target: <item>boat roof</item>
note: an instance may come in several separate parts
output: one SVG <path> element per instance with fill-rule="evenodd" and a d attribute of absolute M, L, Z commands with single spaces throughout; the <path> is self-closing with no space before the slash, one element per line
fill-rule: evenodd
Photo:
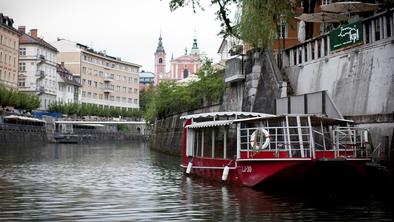
<path fill-rule="evenodd" d="M 36 122 L 41 122 L 46 123 L 46 121 L 35 118 L 28 117 L 22 116 L 13 115 L 9 115 L 9 116 L 4 117 L 4 119 L 18 119 L 27 121 Z"/>
<path fill-rule="evenodd" d="M 218 126 L 224 126 L 232 124 L 234 120 L 222 120 L 218 121 L 212 121 L 200 122 L 196 122 L 190 125 L 187 125 L 186 128 L 202 128 Z"/>
<path fill-rule="evenodd" d="M 213 118 L 218 117 L 226 117 L 235 116 L 236 119 L 238 119 L 238 117 L 246 118 L 251 117 L 275 117 L 275 115 L 262 113 L 252 112 L 212 112 L 208 113 L 204 113 L 194 114 L 182 116 L 181 115 L 180 119 L 184 119 L 186 120 L 190 119 L 205 118 L 209 117 Z"/>

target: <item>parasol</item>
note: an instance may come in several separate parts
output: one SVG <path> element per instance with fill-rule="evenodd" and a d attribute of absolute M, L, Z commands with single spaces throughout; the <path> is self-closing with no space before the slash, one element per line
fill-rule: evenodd
<path fill-rule="evenodd" d="M 337 2 L 324 5 L 321 6 L 321 10 L 327 12 L 345 13 L 349 14 L 351 13 L 362 12 L 373 11 L 379 8 L 377 4 L 358 2 L 352 2 L 346 1 L 348 2 Z"/>
<path fill-rule="evenodd" d="M 332 13 L 324 12 L 321 12 L 317 13 L 304 13 L 297 17 L 294 18 L 307 22 L 318 23 L 323 22 L 321 23 L 330 22 L 338 22 L 342 21 L 347 20 L 347 16 L 343 14 Z"/>

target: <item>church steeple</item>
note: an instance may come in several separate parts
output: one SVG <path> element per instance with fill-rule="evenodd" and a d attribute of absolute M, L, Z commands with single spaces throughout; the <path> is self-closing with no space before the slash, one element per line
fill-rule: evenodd
<path fill-rule="evenodd" d="M 156 51 L 157 52 L 165 52 L 162 41 L 162 37 L 160 32 L 160 35 L 158 45 Z"/>
<path fill-rule="evenodd" d="M 199 50 L 197 42 L 197 37 L 195 36 L 193 40 L 193 45 L 191 50 L 191 54 L 194 55 L 198 55 L 200 53 Z"/>

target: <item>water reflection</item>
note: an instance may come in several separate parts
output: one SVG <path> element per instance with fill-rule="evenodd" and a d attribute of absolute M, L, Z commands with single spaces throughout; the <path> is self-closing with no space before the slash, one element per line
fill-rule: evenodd
<path fill-rule="evenodd" d="M 229 186 L 195 177 L 185 177 L 180 170 L 180 158 L 162 154 L 149 150 L 143 142 L 134 144 L 85 146 L 75 145 L 51 145 L 36 147 L 0 147 L 0 221 L 27 220 L 52 221 L 57 220 L 102 221 L 143 221 L 204 220 L 225 221 L 300 220 L 383 220 L 392 218 L 391 208 L 392 202 L 371 194 L 353 196 L 329 194 L 315 194 L 291 192 L 269 192 L 233 186 Z"/>

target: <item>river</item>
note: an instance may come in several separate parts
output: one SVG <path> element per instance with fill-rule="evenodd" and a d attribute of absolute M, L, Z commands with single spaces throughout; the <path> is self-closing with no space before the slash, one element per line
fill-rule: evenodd
<path fill-rule="evenodd" d="M 185 177 L 179 167 L 180 157 L 169 156 L 150 150 L 145 143 L 132 143 L 134 144 L 66 145 L 51 144 L 38 146 L 0 147 L 0 221 L 14 221 L 18 220 L 35 221 L 173 221 L 177 220 L 186 221 L 194 220 L 217 221 L 373 221 L 392 221 L 392 198 L 387 195 L 383 195 L 372 192 L 350 192 L 352 187 L 345 187 L 349 192 L 326 192 L 314 193 L 291 191 L 265 191 L 228 185 L 226 186 L 200 178 Z"/>

